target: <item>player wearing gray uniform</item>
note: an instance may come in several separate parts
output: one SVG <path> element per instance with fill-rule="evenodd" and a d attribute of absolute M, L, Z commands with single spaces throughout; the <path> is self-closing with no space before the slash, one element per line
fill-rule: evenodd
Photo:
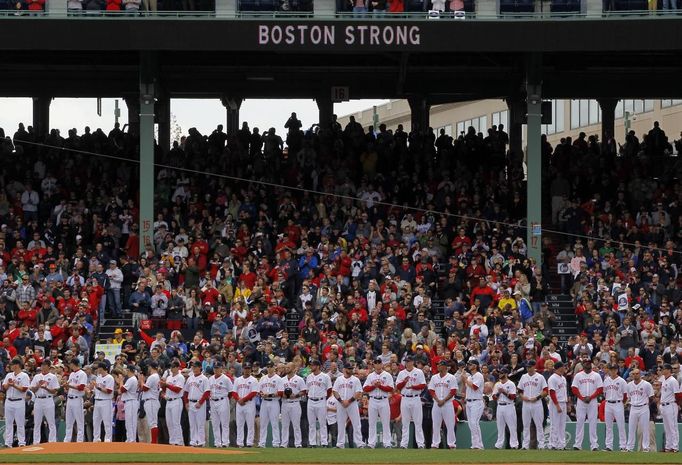
<path fill-rule="evenodd" d="M 316 448 L 317 442 L 317 425 L 319 425 L 320 443 L 321 447 L 326 447 L 328 443 L 327 414 L 327 399 L 331 396 L 332 384 L 331 379 L 328 374 L 321 372 L 319 360 L 313 359 L 310 363 L 312 371 L 306 378 L 306 383 L 308 394 L 307 413 L 309 428 L 309 445 Z"/>

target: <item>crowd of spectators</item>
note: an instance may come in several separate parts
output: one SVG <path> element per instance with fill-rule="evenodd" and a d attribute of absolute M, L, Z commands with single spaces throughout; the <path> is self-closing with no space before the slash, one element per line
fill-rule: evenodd
<path fill-rule="evenodd" d="M 583 135 L 552 148 L 544 139 L 543 177 L 548 225 L 563 233 L 544 236 L 542 265 L 526 257 L 524 155 L 510 152 L 504 126 L 490 128 L 485 136 L 472 128 L 454 139 L 443 132 L 363 127 L 352 119 L 343 129 L 335 119 L 329 127 L 305 126 L 293 113 L 283 139 L 273 128 L 262 131 L 245 123 L 236 134 L 226 134 L 220 126 L 208 136 L 193 128 L 167 152 L 157 146 L 154 241 L 140 253 L 136 164 L 124 160 L 137 158 L 137 136 L 118 127 L 109 132 L 71 129 L 64 138 L 56 129 L 43 139 L 21 124 L 12 137 L 0 129 L 0 156 L 7 160 L 0 175 L 0 376 L 13 357 L 22 357 L 29 372 L 47 358 L 62 369 L 71 357 L 90 363 L 101 320 L 130 312 L 136 325 L 130 331 L 118 330 L 110 342 L 122 344 L 120 360 L 138 364 L 201 361 L 207 372 L 218 359 L 236 376 L 245 362 L 264 368 L 268 361 L 291 362 L 305 375 L 310 358 L 320 358 L 325 371 L 337 374 L 340 362 L 352 362 L 361 378 L 375 357 L 382 357 L 395 375 L 409 353 L 429 377 L 440 359 L 451 361 L 453 373 L 470 357 L 479 360 L 486 382 L 494 383 L 502 366 L 510 367 L 510 379 L 518 382 L 527 361 L 538 361 L 538 370 L 549 375 L 556 360 L 569 364 L 569 375 L 580 369 L 578 354 L 593 356 L 600 374 L 608 363 L 618 363 L 624 378 L 637 365 L 654 381 L 663 363 L 671 363 L 678 378 L 682 347 L 678 345 L 682 318 L 682 284 L 679 273 L 682 232 L 680 162 L 651 147 L 661 134 L 651 133 L 634 149 L 631 137 L 619 153 L 612 141 L 604 145 Z M 582 333 L 563 341 L 554 330 L 555 318 L 545 301 L 549 293 L 571 294 Z M 665 176 L 654 178 L 651 171 L 656 163 L 668 163 Z M 97 158 L 91 152 L 120 158 Z M 427 391 L 423 403 L 430 412 Z"/>

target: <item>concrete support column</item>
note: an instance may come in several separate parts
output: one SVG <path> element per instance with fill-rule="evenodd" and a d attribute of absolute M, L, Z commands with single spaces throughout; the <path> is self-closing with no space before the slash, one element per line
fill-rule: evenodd
<path fill-rule="evenodd" d="M 600 139 L 603 147 L 615 134 L 615 109 L 618 103 L 618 99 L 598 99 L 602 114 L 601 139 Z"/>
<path fill-rule="evenodd" d="M 222 104 L 226 109 L 226 125 L 225 130 L 228 135 L 235 135 L 239 129 L 239 112 L 243 99 L 239 98 L 232 98 L 224 96 L 221 99 Z"/>
<path fill-rule="evenodd" d="M 542 263 L 542 167 L 542 158 L 541 130 L 542 112 L 541 107 L 542 101 L 541 56 L 534 54 L 529 56 L 527 63 L 526 82 L 527 104 L 527 155 L 526 159 L 527 169 L 527 239 L 528 257 L 534 259 L 539 267 Z"/>
<path fill-rule="evenodd" d="M 337 4 L 336 0 L 314 0 L 313 5 L 314 17 L 334 17 L 336 13 Z"/>
<path fill-rule="evenodd" d="M 140 56 L 140 74 L 139 117 L 140 176 L 139 181 L 140 215 L 140 250 L 144 252 L 146 245 L 153 245 L 154 197 L 155 176 L 154 171 L 154 121 L 155 99 L 155 77 L 156 73 L 155 58 L 151 53 L 142 52 Z"/>
<path fill-rule="evenodd" d="M 171 128 L 170 105 L 170 97 L 166 95 L 157 100 L 155 104 L 155 114 L 156 122 L 158 125 L 158 144 L 162 152 L 165 154 L 170 150 L 171 140 Z"/>
<path fill-rule="evenodd" d="M 430 122 L 430 104 L 425 96 L 421 95 L 414 95 L 407 98 L 411 112 L 411 132 L 424 132 L 428 129 Z"/>
<path fill-rule="evenodd" d="M 37 97 L 33 97 L 33 121 L 32 125 L 37 136 L 42 139 L 50 133 L 50 108 L 52 97 L 42 96 Z"/>
<path fill-rule="evenodd" d="M 522 157 L 523 148 L 522 133 L 523 120 L 526 112 L 525 102 L 520 96 L 514 96 L 506 99 L 509 112 L 509 126 L 508 130 L 509 140 L 509 149 L 515 157 Z"/>
<path fill-rule="evenodd" d="M 319 95 L 316 99 L 316 103 L 318 107 L 319 114 L 318 121 L 320 128 L 326 130 L 330 129 L 332 121 L 333 111 L 333 103 L 330 95 Z"/>

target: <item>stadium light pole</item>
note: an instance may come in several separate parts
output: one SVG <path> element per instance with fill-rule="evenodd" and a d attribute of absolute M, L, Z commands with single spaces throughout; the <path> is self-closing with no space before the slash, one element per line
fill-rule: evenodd
<path fill-rule="evenodd" d="M 537 54 L 531 54 L 527 62 L 526 78 L 527 112 L 527 152 L 526 156 L 527 174 L 527 242 L 528 256 L 533 259 L 539 267 L 542 263 L 542 178 L 541 159 L 542 155 L 541 134 L 542 108 L 541 56 Z"/>

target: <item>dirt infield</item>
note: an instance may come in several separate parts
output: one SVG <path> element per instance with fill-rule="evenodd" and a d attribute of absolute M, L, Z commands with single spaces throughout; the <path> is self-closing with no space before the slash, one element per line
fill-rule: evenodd
<path fill-rule="evenodd" d="M 46 443 L 34 446 L 28 446 L 19 448 L 7 449 L 2 450 L 2 455 L 19 455 L 23 456 L 32 455 L 65 454 L 96 454 L 100 453 L 113 454 L 194 454 L 227 455 L 246 454 L 251 453 L 246 451 L 238 451 L 222 449 L 199 448 L 142 443 L 87 443 Z"/>

